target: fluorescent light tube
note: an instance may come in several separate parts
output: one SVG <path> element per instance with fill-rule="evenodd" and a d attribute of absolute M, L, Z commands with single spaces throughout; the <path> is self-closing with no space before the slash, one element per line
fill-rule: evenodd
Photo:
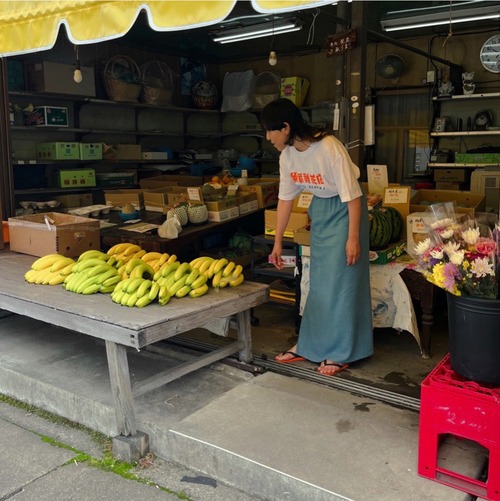
<path fill-rule="evenodd" d="M 243 28 L 228 29 L 214 36 L 213 40 L 222 44 L 236 42 L 258 38 L 292 32 L 301 30 L 302 26 L 295 21 L 285 21 L 287 22 L 275 23 L 264 23 Z"/>

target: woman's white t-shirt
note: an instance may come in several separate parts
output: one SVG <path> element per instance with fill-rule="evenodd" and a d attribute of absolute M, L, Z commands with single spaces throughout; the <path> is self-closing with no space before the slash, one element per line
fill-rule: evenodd
<path fill-rule="evenodd" d="M 361 171 L 352 161 L 343 144 L 333 136 L 326 136 L 319 141 L 314 142 L 304 151 L 298 151 L 294 146 L 287 146 L 280 154 L 280 177 L 279 198 L 283 200 L 292 200 L 302 191 L 307 191 L 320 198 L 329 198 L 338 195 L 343 203 L 361 197 L 362 193 L 358 180 Z"/>

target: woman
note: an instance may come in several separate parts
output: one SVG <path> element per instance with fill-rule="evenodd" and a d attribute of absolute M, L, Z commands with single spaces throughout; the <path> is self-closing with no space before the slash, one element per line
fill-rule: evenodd
<path fill-rule="evenodd" d="M 369 272 L 369 225 L 367 204 L 358 181 L 360 171 L 350 158 L 342 143 L 327 131 L 313 130 L 303 117 L 300 110 L 289 99 L 281 98 L 270 103 L 262 110 L 261 121 L 267 138 L 280 153 L 280 179 L 275 242 L 270 256 L 278 270 L 282 268 L 282 240 L 292 209 L 294 198 L 303 190 L 314 194 L 309 210 L 311 233 L 310 289 L 305 306 L 297 344 L 275 358 L 277 362 L 288 363 L 306 359 L 319 363 L 318 372 L 325 375 L 333 375 L 347 368 L 349 364 L 373 354 L 373 340 Z"/>

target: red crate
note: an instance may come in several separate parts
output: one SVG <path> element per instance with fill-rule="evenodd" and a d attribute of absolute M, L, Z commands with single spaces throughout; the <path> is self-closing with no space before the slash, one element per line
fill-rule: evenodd
<path fill-rule="evenodd" d="M 500 386 L 486 385 L 466 380 L 451 369 L 449 353 L 432 371 L 423 382 L 421 388 L 419 446 L 418 469 L 419 475 L 476 496 L 492 501 L 500 501 Z M 451 435 L 476 442 L 488 450 L 489 456 L 487 478 L 484 482 L 438 466 L 437 459 L 440 439 L 446 435 Z"/>

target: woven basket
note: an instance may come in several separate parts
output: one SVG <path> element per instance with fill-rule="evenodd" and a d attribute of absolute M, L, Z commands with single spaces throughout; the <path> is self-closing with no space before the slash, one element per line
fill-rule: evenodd
<path fill-rule="evenodd" d="M 141 75 L 138 65 L 130 58 L 124 55 L 117 55 L 108 60 L 103 71 L 103 80 L 106 92 L 108 96 L 111 100 L 123 102 L 137 102 L 141 91 Z"/>
<path fill-rule="evenodd" d="M 251 97 L 252 101 L 252 106 L 255 108 L 262 108 L 280 96 L 280 78 L 272 72 L 263 72 L 258 74 L 255 80 L 255 86 Z"/>
<path fill-rule="evenodd" d="M 156 105 L 166 105 L 171 103 L 174 89 L 174 80 L 172 72 L 166 63 L 154 60 L 152 60 L 141 66 L 142 87 L 141 100 L 146 103 Z"/>

